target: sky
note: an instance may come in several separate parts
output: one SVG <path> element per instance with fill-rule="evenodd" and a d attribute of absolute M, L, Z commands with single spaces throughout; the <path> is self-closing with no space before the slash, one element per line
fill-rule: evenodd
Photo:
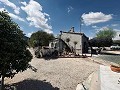
<path fill-rule="evenodd" d="M 0 0 L 0 11 L 6 10 L 14 21 L 17 23 L 26 35 L 26 36 L 30 37 L 31 34 L 39 30 L 42 30 L 48 33 L 54 33 L 52 34 L 57 35 L 61 32 L 59 31 L 69 31 L 71 27 L 75 27 L 75 32 L 80 32 L 80 24 L 81 26 L 81 32 L 84 33 L 85 33 L 85 35 L 91 38 L 91 37 L 95 37 L 95 35 L 98 31 L 108 27 L 112 28 L 119 33 L 120 33 L 120 0 Z"/>

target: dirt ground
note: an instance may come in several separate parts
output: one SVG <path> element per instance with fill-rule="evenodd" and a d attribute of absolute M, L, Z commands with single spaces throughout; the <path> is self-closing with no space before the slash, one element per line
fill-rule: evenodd
<path fill-rule="evenodd" d="M 27 69 L 26 71 L 16 74 L 14 78 L 10 79 L 5 78 L 5 83 L 10 85 L 12 89 L 13 88 L 16 88 L 18 90 L 75 90 L 78 83 L 82 83 L 91 73 L 99 69 L 99 64 L 93 62 L 87 58 L 65 58 L 47 59 L 39 59 L 34 57 L 30 63 L 32 65 L 32 69 Z M 10 87 L 6 87 L 9 88 L 10 90 Z M 31 51 L 33 54 L 32 50 Z"/>

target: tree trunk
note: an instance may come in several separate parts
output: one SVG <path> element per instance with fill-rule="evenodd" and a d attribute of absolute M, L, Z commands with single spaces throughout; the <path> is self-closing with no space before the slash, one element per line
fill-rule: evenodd
<path fill-rule="evenodd" d="M 1 89 L 0 90 L 4 90 L 4 75 L 2 75 L 1 87 Z"/>
<path fill-rule="evenodd" d="M 74 53 L 76 56 L 76 46 L 75 44 L 74 49 L 75 49 Z"/>

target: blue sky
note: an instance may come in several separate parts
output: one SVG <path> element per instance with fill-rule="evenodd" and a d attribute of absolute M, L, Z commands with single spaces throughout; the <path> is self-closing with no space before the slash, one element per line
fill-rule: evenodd
<path fill-rule="evenodd" d="M 81 27 L 82 32 L 86 34 L 89 37 L 95 37 L 95 33 L 103 28 L 110 27 L 117 31 L 118 32 L 120 32 L 120 4 L 119 6 L 120 0 L 0 0 L 0 11 L 4 10 L 4 9 L 9 12 L 9 14 L 16 23 L 18 23 L 18 24 L 27 36 L 28 36 L 32 35 L 30 34 L 39 30 L 43 30 L 49 33 L 52 33 L 56 35 L 59 34 L 60 30 L 64 31 L 68 31 L 72 26 L 74 26 L 76 32 L 80 32 L 80 18 L 82 18 L 82 29 Z"/>

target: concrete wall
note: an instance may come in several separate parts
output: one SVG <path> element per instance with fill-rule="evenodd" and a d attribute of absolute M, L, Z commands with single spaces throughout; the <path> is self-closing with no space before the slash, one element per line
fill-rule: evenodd
<path fill-rule="evenodd" d="M 62 40 L 57 39 L 50 43 L 49 44 L 50 49 L 51 47 L 52 42 L 54 44 L 53 48 L 54 48 L 56 43 L 57 45 L 57 50 L 58 48 L 59 52 L 63 52 L 63 51 L 66 46 L 65 47 L 66 43 L 68 47 L 69 45 L 70 48 L 74 48 L 72 49 L 76 51 L 76 54 L 80 54 L 79 55 L 83 53 L 87 53 L 88 47 L 88 38 L 82 33 L 67 32 L 62 32 L 60 36 L 60 37 Z M 67 42 L 66 41 L 67 37 L 68 38 L 70 39 L 69 43 Z M 78 42 L 77 43 L 75 46 L 74 42 Z"/>
<path fill-rule="evenodd" d="M 80 54 L 81 52 L 82 46 L 81 42 L 82 44 L 81 38 L 82 40 L 82 35 L 77 33 L 68 33 L 70 32 L 66 33 L 63 32 L 61 35 L 61 39 L 68 44 L 68 42 L 66 42 L 66 39 L 69 38 L 70 39 L 69 44 L 71 48 L 72 46 L 75 50 L 75 46 L 74 42 L 77 42 L 76 47 L 76 54 Z"/>

